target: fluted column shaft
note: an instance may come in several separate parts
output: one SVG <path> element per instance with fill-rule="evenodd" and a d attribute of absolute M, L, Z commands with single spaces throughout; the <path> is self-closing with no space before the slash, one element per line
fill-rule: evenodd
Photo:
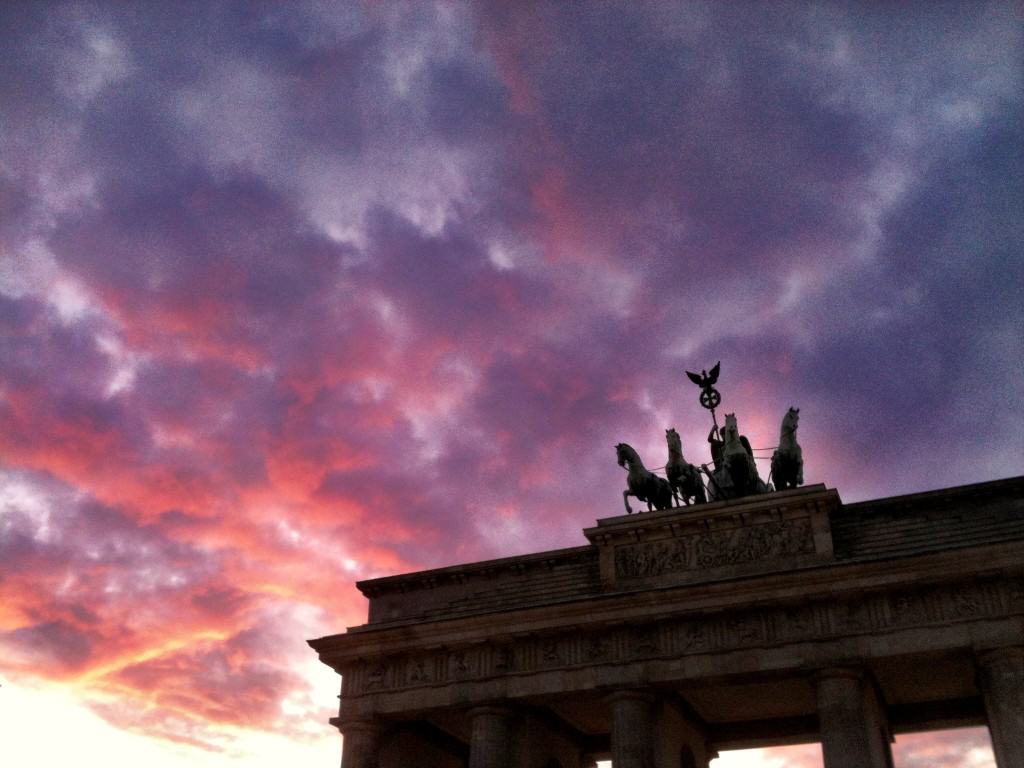
<path fill-rule="evenodd" d="M 656 698 L 649 694 L 641 691 L 618 691 L 609 697 L 612 719 L 611 744 L 613 768 L 655 768 L 655 746 Z"/>
<path fill-rule="evenodd" d="M 471 728 L 469 768 L 511 768 L 512 764 L 514 722 L 514 714 L 509 708 L 493 706 L 476 707 L 468 713 Z"/>
<path fill-rule="evenodd" d="M 830 669 L 820 672 L 816 679 L 816 687 L 820 733 L 825 768 L 892 768 L 891 752 L 880 707 L 875 694 L 860 671 L 852 669 Z"/>
<path fill-rule="evenodd" d="M 983 697 L 996 764 L 1000 768 L 1017 768 L 1024 765 L 1024 646 L 987 652 L 978 659 L 978 681 Z"/>
<path fill-rule="evenodd" d="M 380 725 L 369 721 L 352 721 L 339 726 L 343 736 L 343 744 L 341 768 L 377 768 L 378 762 L 378 753 L 382 729 Z"/>

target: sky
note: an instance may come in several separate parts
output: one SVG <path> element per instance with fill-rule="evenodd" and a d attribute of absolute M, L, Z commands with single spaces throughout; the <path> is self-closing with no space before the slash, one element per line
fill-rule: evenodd
<path fill-rule="evenodd" d="M 709 420 L 684 372 L 722 363 L 720 413 L 733 413 L 755 447 L 775 446 L 785 408 L 799 406 L 806 481 L 835 487 L 847 503 L 1024 473 L 1024 87 L 1024 9 L 1019 2 L 790 3 L 208 2 L 113 3 L 12 1 L 0 4 L 0 699 L 7 765 L 204 766 L 337 765 L 341 740 L 326 722 L 337 706 L 338 679 L 304 642 L 366 621 L 357 579 L 586 543 L 580 529 L 621 512 L 625 479 L 612 446 L 627 441 L 652 468 L 665 464 L 665 428 L 678 428 L 687 460 L 706 463 Z M 900 738 L 896 766 L 992 766 L 987 733 L 979 729 Z M 812 746 L 723 756 L 715 768 L 809 768 L 821 762 Z"/>

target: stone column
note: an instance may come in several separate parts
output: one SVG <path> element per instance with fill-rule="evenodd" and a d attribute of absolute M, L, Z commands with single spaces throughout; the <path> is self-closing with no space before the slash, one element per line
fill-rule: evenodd
<path fill-rule="evenodd" d="M 341 768 L 378 768 L 378 752 L 383 729 L 379 724 L 369 721 L 349 721 L 338 726 L 343 735 L 343 744 Z"/>
<path fill-rule="evenodd" d="M 495 706 L 482 706 L 470 710 L 468 714 L 471 728 L 469 768 L 511 768 L 512 762 L 514 723 L 514 713 L 510 708 Z"/>
<path fill-rule="evenodd" d="M 655 768 L 655 742 L 656 698 L 651 694 L 641 691 L 618 691 L 607 697 L 611 707 L 612 722 L 611 739 L 612 763 L 615 768 Z"/>
<path fill-rule="evenodd" d="M 996 764 L 1000 768 L 1016 768 L 1024 765 L 1024 647 L 1014 647 L 987 652 L 978 658 L 978 682 L 982 694 L 990 732 Z"/>
<path fill-rule="evenodd" d="M 821 671 L 816 677 L 816 688 L 820 734 L 825 768 L 892 768 L 892 759 L 887 727 L 880 703 L 874 689 L 860 670 L 839 668 Z"/>

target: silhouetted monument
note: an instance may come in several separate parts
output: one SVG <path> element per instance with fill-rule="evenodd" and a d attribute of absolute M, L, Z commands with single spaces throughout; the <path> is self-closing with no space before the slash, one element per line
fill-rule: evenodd
<path fill-rule="evenodd" d="M 890 744 L 895 733 L 987 723 L 999 768 L 1024 766 L 1024 477 L 994 482 L 845 505 L 837 492 L 820 485 L 688 507 L 603 519 L 584 531 L 586 546 L 364 581 L 357 585 L 369 599 L 369 623 L 310 643 L 323 661 L 342 675 L 341 708 L 335 723 L 344 733 L 343 768 L 545 768 L 578 768 L 611 757 L 615 768 L 704 767 L 718 750 L 821 741 L 826 768 L 892 768 Z"/>
<path fill-rule="evenodd" d="M 821 741 L 825 768 L 892 768 L 891 743 L 894 733 L 987 723 L 999 768 L 1024 768 L 1024 477 L 848 505 L 831 488 L 803 484 L 803 456 L 796 439 L 798 408 L 785 414 L 770 473 L 780 491 L 760 479 L 753 452 L 731 413 L 720 430 L 714 410 L 721 402 L 718 363 L 708 372 L 687 375 L 701 387 L 700 403 L 712 413 L 712 470 L 704 464 L 709 504 L 697 469 L 685 462 L 676 430 L 666 430 L 669 454 L 665 480 L 645 468 L 636 451 L 624 443 L 616 445 L 617 461 L 628 469 L 625 508 L 630 495 L 648 504 L 647 513 L 605 518 L 583 531 L 587 545 L 365 581 L 356 585 L 369 599 L 369 623 L 309 643 L 342 678 L 340 714 L 331 721 L 344 733 L 343 768 L 581 768 L 611 757 L 614 768 L 705 768 L 719 750 Z"/>

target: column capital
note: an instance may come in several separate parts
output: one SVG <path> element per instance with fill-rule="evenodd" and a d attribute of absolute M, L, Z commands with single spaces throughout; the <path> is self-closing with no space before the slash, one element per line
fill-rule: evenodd
<path fill-rule="evenodd" d="M 813 680 L 816 682 L 824 680 L 839 678 L 846 678 L 860 681 L 864 681 L 868 679 L 867 671 L 862 668 L 854 666 L 831 666 L 816 670 L 813 674 Z"/>
<path fill-rule="evenodd" d="M 510 703 L 496 702 L 492 703 L 484 703 L 471 708 L 466 711 L 466 717 L 472 720 L 479 718 L 500 718 L 504 720 L 511 720 L 519 716 L 520 710 Z"/>
<path fill-rule="evenodd" d="M 620 689 L 612 691 L 605 696 L 605 700 L 610 703 L 626 700 L 635 700 L 653 704 L 658 701 L 658 696 L 650 691 L 642 689 Z"/>
<path fill-rule="evenodd" d="M 517 713 L 516 708 L 510 704 L 498 703 L 490 703 L 475 706 L 469 709 L 466 714 L 470 718 L 483 715 L 502 716 L 506 716 L 511 717 Z"/>
<path fill-rule="evenodd" d="M 385 727 L 384 723 L 380 721 L 372 719 L 345 719 L 338 717 L 331 717 L 329 723 L 335 727 L 343 734 L 365 733 L 370 734 L 379 733 L 383 731 Z"/>

